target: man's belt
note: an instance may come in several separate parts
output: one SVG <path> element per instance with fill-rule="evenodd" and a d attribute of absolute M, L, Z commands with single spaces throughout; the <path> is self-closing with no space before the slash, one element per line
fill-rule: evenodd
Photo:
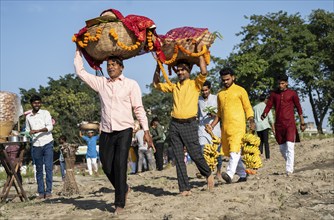
<path fill-rule="evenodd" d="M 197 118 L 195 117 L 193 117 L 185 119 L 180 119 L 172 117 L 172 121 L 183 124 L 184 123 L 189 123 L 195 121 L 196 121 Z"/>

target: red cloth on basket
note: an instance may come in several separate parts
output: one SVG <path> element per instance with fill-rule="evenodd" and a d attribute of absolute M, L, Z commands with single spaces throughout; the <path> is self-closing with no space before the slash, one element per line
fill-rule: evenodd
<path fill-rule="evenodd" d="M 152 20 L 146 17 L 137 15 L 129 15 L 125 17 L 122 14 L 122 13 L 115 9 L 109 9 L 104 11 L 99 15 L 101 16 L 106 12 L 110 11 L 111 12 L 115 15 L 117 19 L 121 21 L 126 27 L 134 33 L 138 40 L 142 42 L 146 40 L 146 33 L 148 28 L 152 28 L 155 24 Z M 80 48 L 81 51 L 88 63 L 92 68 L 96 70 L 100 70 L 103 69 L 99 66 L 104 62 L 102 61 L 97 61 L 92 58 L 84 49 Z M 165 60 L 165 57 L 161 50 L 161 46 L 156 33 L 153 29 L 153 33 L 156 37 L 156 41 L 152 43 L 154 43 L 154 49 L 156 52 L 160 60 Z M 84 27 L 74 36 L 79 37 L 83 35 L 83 34 L 87 32 L 87 28 L 85 27 Z"/>
<path fill-rule="evenodd" d="M 163 40 L 165 40 L 167 38 L 173 40 L 184 40 L 190 38 L 195 39 L 201 36 L 206 32 L 209 30 L 206 28 L 199 28 L 184 26 L 186 27 L 181 27 L 173 29 L 169 31 L 164 35 L 159 35 L 159 37 Z"/>

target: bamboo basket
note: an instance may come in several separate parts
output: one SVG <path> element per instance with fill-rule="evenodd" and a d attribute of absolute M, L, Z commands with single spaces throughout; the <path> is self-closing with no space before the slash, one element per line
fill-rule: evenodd
<path fill-rule="evenodd" d="M 175 45 L 181 45 L 185 49 L 190 52 L 195 53 L 196 44 L 201 42 L 209 48 L 213 43 L 216 37 L 216 36 L 208 31 L 200 31 L 196 28 L 186 27 L 176 28 L 169 31 L 166 35 L 161 38 L 161 42 L 162 46 L 161 48 L 164 54 L 165 54 L 166 60 L 170 60 L 173 57 Z M 194 57 L 184 53 L 179 49 L 175 62 L 174 62 L 169 65 L 173 66 L 177 60 L 184 59 L 193 64 L 199 64 L 199 57 Z M 193 33 L 197 31 L 197 34 Z"/>
<path fill-rule="evenodd" d="M 7 138 L 10 134 L 15 125 L 16 124 L 12 121 L 0 121 L 0 143 L 6 142 L 6 136 Z"/>
<path fill-rule="evenodd" d="M 81 124 L 79 128 L 82 130 L 99 130 L 99 124 L 97 123 L 87 123 L 85 124 Z"/>
<path fill-rule="evenodd" d="M 102 23 L 98 24 L 91 27 L 87 28 L 87 33 L 94 37 L 98 28 L 102 28 L 102 33 L 100 39 L 94 42 L 90 41 L 84 49 L 93 59 L 98 61 L 102 61 L 106 60 L 110 56 L 117 56 L 123 59 L 127 59 L 139 55 L 139 52 L 144 48 L 146 41 L 141 42 L 137 49 L 129 51 L 124 49 L 117 45 L 117 43 L 114 39 L 109 33 L 111 29 L 114 29 L 118 36 L 119 41 L 126 45 L 132 45 L 137 43 L 137 39 L 133 32 L 126 27 L 125 27 L 123 23 L 119 21 L 112 21 L 114 22 Z"/>

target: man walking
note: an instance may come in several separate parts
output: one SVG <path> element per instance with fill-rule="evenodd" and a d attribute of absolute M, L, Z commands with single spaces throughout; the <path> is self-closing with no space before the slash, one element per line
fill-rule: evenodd
<path fill-rule="evenodd" d="M 260 103 L 259 103 L 253 107 L 255 124 L 256 124 L 256 130 L 257 134 L 261 140 L 259 148 L 259 149 L 262 155 L 263 153 L 263 146 L 265 150 L 265 156 L 266 160 L 270 160 L 269 136 L 269 131 L 271 127 L 273 133 L 275 133 L 275 131 L 273 117 L 272 111 L 270 110 L 268 114 L 268 117 L 263 120 L 262 121 L 261 116 L 266 106 L 267 100 L 267 95 L 265 94 L 261 94 L 259 98 L 260 99 Z"/>
<path fill-rule="evenodd" d="M 247 176 L 241 157 L 241 143 L 246 131 L 246 120 L 247 118 L 251 130 L 255 130 L 254 115 L 246 90 L 240 86 L 234 83 L 235 79 L 234 71 L 230 68 L 225 68 L 220 71 L 220 76 L 224 87 L 218 94 L 218 112 L 216 117 L 209 127 L 211 130 L 216 126 L 219 121 L 223 123 L 221 129 L 221 138 L 224 155 L 230 157 L 226 171 L 222 173 L 222 177 L 226 182 L 228 184 L 232 183 L 232 180 L 235 173 L 240 177 L 237 182 L 243 182 L 247 181 Z"/>
<path fill-rule="evenodd" d="M 133 111 L 144 130 L 144 142 L 147 142 L 149 147 L 153 146 L 152 139 L 150 135 L 147 117 L 142 102 L 141 90 L 137 82 L 124 76 L 122 72 L 124 68 L 123 61 L 118 57 L 109 57 L 107 61 L 107 70 L 109 78 L 97 76 L 90 74 L 84 69 L 82 55 L 78 48 L 77 48 L 74 60 L 74 64 L 76 73 L 83 81 L 95 91 L 98 92 L 101 104 L 101 116 L 99 146 L 99 152 L 103 170 L 115 189 L 115 214 L 122 212 L 125 206 L 128 192 L 130 192 L 130 188 L 127 183 L 127 164 L 129 149 L 131 144 L 134 124 Z"/>
<path fill-rule="evenodd" d="M 205 131 L 205 127 L 206 125 L 211 123 L 215 118 L 217 113 L 217 96 L 211 93 L 211 82 L 207 80 L 208 81 L 205 81 L 201 90 L 201 95 L 199 98 L 198 104 L 199 112 L 198 110 L 199 129 L 198 127 L 199 142 L 201 147 L 202 153 L 204 148 L 206 144 L 212 144 L 212 138 L 210 134 L 209 134 Z M 217 170 L 216 175 L 216 177 L 220 182 L 222 178 L 221 176 L 222 158 L 220 155 L 217 160 L 218 160 Z M 217 125 L 213 130 L 213 134 L 218 137 L 220 138 L 221 134 L 221 132 L 220 125 Z M 220 151 L 221 145 L 220 145 L 218 149 L 218 151 Z"/>
<path fill-rule="evenodd" d="M 294 113 L 294 108 L 296 108 L 300 119 L 300 128 L 303 132 L 306 128 L 306 124 L 304 123 L 304 119 L 298 95 L 295 91 L 288 88 L 288 77 L 284 74 L 278 77 L 277 81 L 278 85 L 278 89 L 271 92 L 266 106 L 261 117 L 262 119 L 266 118 L 270 110 L 274 105 L 275 111 L 275 136 L 277 141 L 280 146 L 280 151 L 283 157 L 286 162 L 286 175 L 289 176 L 293 173 L 294 169 L 294 150 L 295 142 L 300 142 L 299 137 L 296 125 Z"/>
<path fill-rule="evenodd" d="M 177 62 L 175 71 L 179 81 L 176 83 L 166 82 L 168 83 L 160 83 L 160 68 L 158 64 L 153 79 L 154 87 L 163 92 L 168 92 L 173 94 L 173 109 L 171 115 L 172 117 L 169 129 L 170 144 L 171 144 L 175 157 L 178 183 L 181 196 L 191 196 L 189 180 L 187 173 L 186 165 L 184 161 L 184 147 L 186 147 L 187 151 L 199 170 L 201 174 L 207 178 L 208 188 L 212 189 L 214 185 L 214 180 L 211 171 L 204 158 L 199 147 L 198 134 L 198 123 L 196 119 L 198 111 L 198 100 L 200 91 L 206 79 L 207 73 L 206 64 L 203 55 L 200 58 L 200 73 L 195 80 L 190 80 L 190 73 L 193 66 L 184 60 L 180 60 Z M 201 50 L 201 45 L 197 45 L 197 49 Z"/>

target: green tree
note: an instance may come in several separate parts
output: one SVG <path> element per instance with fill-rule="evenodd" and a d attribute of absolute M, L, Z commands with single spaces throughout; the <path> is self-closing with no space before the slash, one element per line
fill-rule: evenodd
<path fill-rule="evenodd" d="M 38 91 L 35 89 L 25 90 L 21 88 L 20 91 L 22 99 L 21 100 L 25 110 L 31 109 L 29 100 L 32 94 L 37 94 L 41 96 L 43 101 L 43 107 L 49 111 L 56 123 L 54 126 L 53 135 L 56 140 L 62 134 L 67 136 L 69 142 L 79 143 L 84 144 L 78 135 L 78 124 L 82 121 L 100 121 L 100 103 L 96 92 L 91 89 L 73 74 L 68 74 L 58 80 L 56 80 L 49 78 L 48 86 L 44 87 L 40 86 Z"/>
<path fill-rule="evenodd" d="M 270 13 L 266 15 L 254 15 L 250 16 L 250 24 L 244 27 L 237 35 L 243 37 L 240 44 L 236 46 L 234 52 L 228 57 L 227 61 L 218 63 L 218 65 L 230 66 L 236 70 L 237 76 L 237 83 L 241 84 L 249 93 L 252 101 L 261 93 L 265 92 L 274 87 L 276 75 L 284 73 L 291 77 L 290 83 L 298 91 L 302 98 L 309 98 L 318 132 L 322 133 L 322 126 L 323 120 L 328 111 L 333 99 L 334 84 L 333 75 L 334 34 L 333 29 L 334 24 L 333 13 L 326 12 L 322 10 L 317 10 L 312 12 L 307 22 L 301 18 L 299 14 L 289 15 L 285 12 Z"/>

